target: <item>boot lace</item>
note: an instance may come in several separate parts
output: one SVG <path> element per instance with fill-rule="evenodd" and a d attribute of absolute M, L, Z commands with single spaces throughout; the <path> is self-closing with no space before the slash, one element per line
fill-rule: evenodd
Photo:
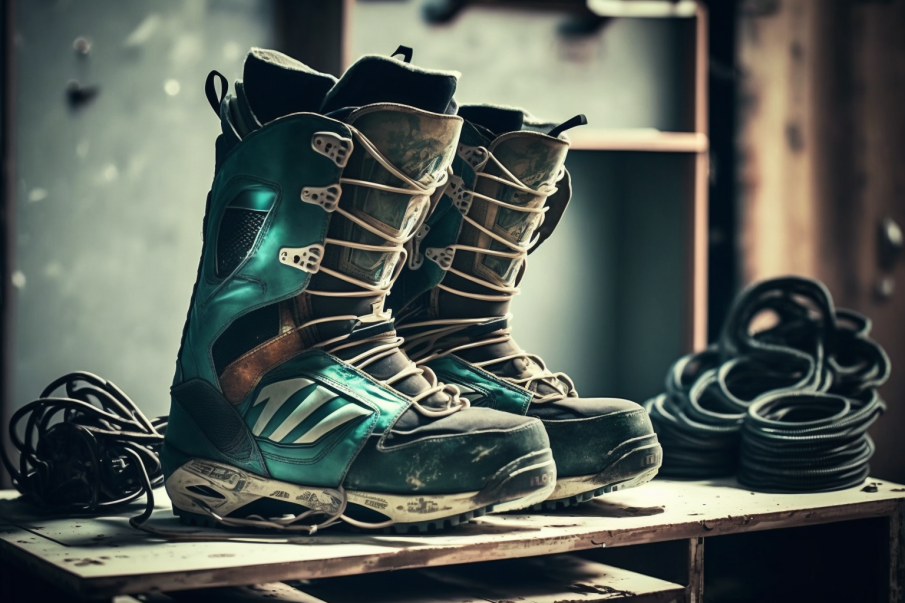
<path fill-rule="evenodd" d="M 390 312 L 383 310 L 385 299 L 404 265 L 407 257 L 406 244 L 425 218 L 430 199 L 437 189 L 445 185 L 449 174 L 445 171 L 426 185 L 411 178 L 391 163 L 362 132 L 350 126 L 357 143 L 390 173 L 404 183 L 404 188 L 350 178 L 340 178 L 340 184 L 364 187 L 418 198 L 418 220 L 416 226 L 396 237 L 387 234 L 340 207 L 335 208 L 335 212 L 374 235 L 386 241 L 386 245 L 372 245 L 327 237 L 324 244 L 372 252 L 393 253 L 397 256 L 391 277 L 375 285 L 326 267 L 318 268 L 321 272 L 358 287 L 361 291 L 341 292 L 306 290 L 309 295 L 328 297 L 379 297 L 373 305 L 373 314 L 364 316 L 342 315 L 323 317 L 309 321 L 300 326 L 299 330 L 321 323 L 356 320 L 362 322 L 380 322 L 392 319 Z M 440 382 L 430 368 L 409 363 L 403 369 L 379 383 L 389 387 L 412 376 L 421 375 L 427 380 L 429 387 L 411 398 L 412 406 L 424 416 L 437 418 L 454 413 L 469 406 L 469 400 L 460 397 L 458 387 Z M 381 343 L 345 361 L 361 371 L 373 363 L 397 353 L 404 341 L 402 337 L 378 338 L 342 343 L 352 335 L 347 333 L 314 345 L 331 354 L 370 342 Z M 420 403 L 440 392 L 447 395 L 446 406 L 439 409 L 430 408 Z"/>
<path fill-rule="evenodd" d="M 434 328 L 408 336 L 403 349 L 414 357 L 417 365 L 421 366 L 437 358 L 453 354 L 460 351 L 499 344 L 513 343 L 510 327 L 501 329 L 478 341 L 444 347 L 425 356 L 419 356 L 417 349 L 430 350 L 437 348 L 439 340 L 448 338 L 475 325 L 486 323 L 500 319 L 495 317 L 439 319 L 409 323 L 397 326 L 399 330 Z M 515 353 L 471 364 L 484 370 L 521 360 L 529 366 L 536 366 L 538 370 L 527 377 L 500 377 L 511 383 L 530 390 L 541 382 L 557 391 L 546 394 L 535 393 L 534 403 L 545 403 L 578 396 L 573 382 L 565 373 L 550 371 L 540 357 L 520 349 Z M 474 155 L 485 157 L 473 167 L 476 177 L 492 180 L 522 193 L 546 200 L 558 190 L 554 185 L 531 188 L 519 179 L 486 148 L 479 146 Z M 463 218 L 466 222 L 511 251 L 486 249 L 458 243 L 448 247 L 455 251 L 461 250 L 515 260 L 519 274 L 527 267 L 528 253 L 538 241 L 537 235 L 525 246 L 514 243 L 484 227 L 464 212 Z M 480 294 L 462 290 L 440 283 L 437 287 L 453 295 L 487 302 L 507 302 L 521 290 L 518 286 L 499 285 L 482 278 L 470 275 L 450 266 L 448 271 L 463 279 L 471 281 L 498 294 Z M 508 203 L 496 198 L 469 190 L 470 196 L 515 212 L 534 214 L 534 230 L 540 227 L 549 208 L 545 203 L 537 207 L 525 207 Z M 494 162 L 504 176 L 485 173 L 484 169 L 490 161 Z M 564 167 L 557 176 L 556 182 L 564 176 Z M 508 312 L 503 318 L 508 321 L 513 317 Z"/>

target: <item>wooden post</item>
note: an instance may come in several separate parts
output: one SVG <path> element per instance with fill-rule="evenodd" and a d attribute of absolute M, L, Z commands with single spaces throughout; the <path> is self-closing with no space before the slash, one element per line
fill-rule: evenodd
<path fill-rule="evenodd" d="M 739 162 L 741 269 L 744 283 L 779 275 L 797 274 L 819 278 L 830 288 L 837 306 L 853 309 L 870 317 L 874 325 L 873 336 L 886 350 L 895 368 L 905 362 L 905 254 L 884 266 L 878 251 L 879 222 L 889 217 L 905 229 L 905 173 L 900 166 L 905 153 L 905 71 L 901 67 L 905 58 L 905 1 L 792 0 L 745 3 L 739 25 L 740 105 Z M 870 465 L 875 476 L 896 481 L 905 480 L 905 441 L 900 436 L 905 407 L 891 403 L 886 414 L 871 430 L 878 449 Z M 887 401 L 905 398 L 905 372 L 894 370 L 880 393 Z"/>
<path fill-rule="evenodd" d="M 689 539 L 687 553 L 686 603 L 703 603 L 704 587 L 704 537 L 698 537 Z"/>
<path fill-rule="evenodd" d="M 707 346 L 708 250 L 709 229 L 708 216 L 709 148 L 697 153 L 695 161 L 692 220 L 693 224 L 692 231 L 691 286 L 692 292 L 689 316 L 690 332 L 690 349 L 697 351 Z M 706 139 L 708 128 L 707 86 L 709 57 L 708 50 L 708 24 L 706 7 L 699 2 L 697 8 L 695 41 L 694 132 Z"/>
<path fill-rule="evenodd" d="M 326 2 L 319 0 L 277 0 L 275 4 L 275 25 L 277 49 L 301 61 L 317 70 L 339 76 L 349 64 L 348 47 L 348 33 L 350 17 L 354 2 L 350 0 L 337 0 Z"/>
<path fill-rule="evenodd" d="M 815 101 L 815 63 L 818 59 L 815 49 L 814 28 L 819 2 L 815 0 L 790 0 L 782 3 L 753 3 L 741 11 L 738 59 L 742 76 L 739 95 L 739 156 L 740 226 L 741 277 L 745 283 L 786 273 L 814 275 L 818 263 L 815 180 L 816 127 L 813 112 Z"/>
<path fill-rule="evenodd" d="M 889 517 L 889 539 L 888 544 L 889 574 L 888 597 L 889 603 L 902 603 L 905 599 L 905 592 L 903 592 L 905 585 L 905 555 L 903 549 L 905 545 L 905 511 L 905 502 L 899 502 L 896 512 Z"/>

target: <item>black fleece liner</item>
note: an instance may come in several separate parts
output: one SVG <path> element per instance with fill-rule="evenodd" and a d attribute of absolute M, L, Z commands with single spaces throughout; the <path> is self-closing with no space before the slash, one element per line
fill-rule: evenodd
<path fill-rule="evenodd" d="M 470 122 L 486 128 L 498 136 L 506 133 L 524 130 L 545 133 L 554 128 L 557 124 L 539 119 L 522 109 L 510 107 L 490 105 L 466 105 L 459 107 L 458 115 Z"/>
<path fill-rule="evenodd" d="M 315 71 L 298 61 L 277 51 L 254 48 L 249 52 L 245 62 L 243 78 L 246 97 L 251 108 L 260 123 L 264 124 L 280 117 L 301 112 L 317 112 L 326 94 L 336 83 L 336 77 Z"/>
<path fill-rule="evenodd" d="M 322 114 L 349 107 L 359 107 L 376 103 L 395 103 L 407 105 L 435 113 L 454 113 L 456 106 L 452 99 L 456 89 L 458 74 L 451 72 L 431 71 L 415 67 L 392 58 L 376 56 L 365 56 L 351 66 L 328 94 L 321 109 Z"/>

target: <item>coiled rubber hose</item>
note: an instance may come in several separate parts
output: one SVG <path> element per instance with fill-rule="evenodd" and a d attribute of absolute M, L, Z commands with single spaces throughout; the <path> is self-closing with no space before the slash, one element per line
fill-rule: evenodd
<path fill-rule="evenodd" d="M 757 283 L 743 291 L 735 301 L 717 343 L 703 351 L 683 357 L 671 367 L 666 379 L 665 392 L 645 403 L 664 449 L 663 475 L 695 478 L 723 476 L 738 472 L 739 481 L 751 488 L 774 491 L 817 491 L 841 489 L 860 483 L 867 476 L 874 445 L 865 431 L 886 408 L 875 390 L 889 377 L 889 359 L 879 345 L 869 339 L 870 320 L 852 311 L 835 309 L 830 294 L 820 282 L 799 277 L 786 277 Z M 772 318 L 773 324 L 755 333 L 753 329 L 761 318 Z"/>

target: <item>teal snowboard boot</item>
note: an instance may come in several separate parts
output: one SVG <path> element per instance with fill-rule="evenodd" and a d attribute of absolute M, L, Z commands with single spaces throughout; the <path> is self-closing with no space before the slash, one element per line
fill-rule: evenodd
<path fill-rule="evenodd" d="M 524 352 L 510 336 L 508 306 L 523 276 L 528 255 L 550 236 L 563 214 L 572 192 L 564 164 L 569 145 L 562 132 L 586 121 L 582 115 L 559 126 L 541 124 L 520 110 L 483 106 L 465 106 L 458 112 L 465 122 L 448 187 L 437 208 L 411 241 L 407 265 L 389 300 L 398 317 L 397 328 L 406 340 L 405 348 L 418 365 L 429 368 L 447 383 L 455 383 L 472 404 L 542 419 L 550 440 L 558 476 L 555 490 L 541 507 L 550 509 L 576 504 L 607 492 L 639 485 L 653 479 L 661 463 L 662 451 L 647 414 L 639 404 L 615 398 L 580 398 L 568 375 L 548 370 L 540 357 Z"/>
<path fill-rule="evenodd" d="M 207 96 L 223 124 L 216 145 L 216 168 L 203 225 L 204 245 L 171 391 L 171 409 L 162 456 L 167 489 L 175 513 L 190 524 L 313 531 L 344 521 L 360 528 L 417 531 L 447 527 L 490 511 L 525 507 L 546 498 L 555 486 L 555 465 L 541 421 L 470 406 L 455 387 L 439 382 L 429 367 L 416 367 L 403 351 L 384 300 L 407 257 L 406 244 L 428 216 L 446 180 L 463 122 L 455 113 L 456 74 L 423 70 L 393 59 L 365 56 L 338 81 L 276 52 L 253 49 L 232 97 L 226 95 L 226 78 L 213 71 L 206 84 Z"/>

